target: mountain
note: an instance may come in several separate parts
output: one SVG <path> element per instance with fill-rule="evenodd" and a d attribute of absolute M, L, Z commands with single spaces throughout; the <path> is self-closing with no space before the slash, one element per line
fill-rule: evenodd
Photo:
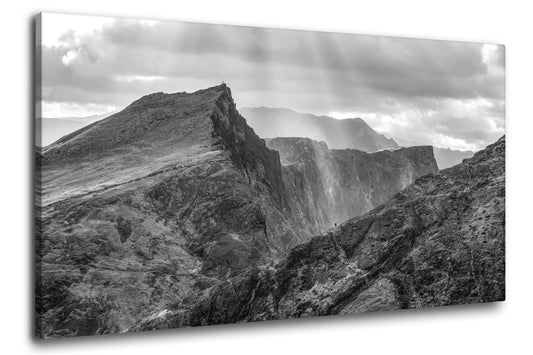
<path fill-rule="evenodd" d="M 363 216 L 345 222 L 334 230 L 296 247 L 277 266 L 252 270 L 247 275 L 234 278 L 205 292 L 194 308 L 191 318 L 191 325 L 201 325 L 340 314 L 354 314 L 363 312 L 499 301 L 505 300 L 505 137 L 455 167 L 421 177 L 413 184 L 395 195 L 392 199 Z"/>
<path fill-rule="evenodd" d="M 35 122 L 36 128 L 36 145 L 43 147 L 52 143 L 60 138 L 81 128 L 91 123 L 108 117 L 110 114 L 94 115 L 83 117 L 72 117 L 50 118 L 36 118 Z"/>
<path fill-rule="evenodd" d="M 290 215 L 300 230 L 306 230 L 308 235 L 317 235 L 352 217 L 359 216 L 388 200 L 395 193 L 408 186 L 419 177 L 438 170 L 431 147 L 423 146 L 368 153 L 354 149 L 330 150 L 324 142 L 319 142 L 306 138 L 283 137 L 266 140 L 268 147 L 280 152 L 284 193 L 290 203 Z"/>
<path fill-rule="evenodd" d="M 242 278 L 252 270 L 266 268 L 284 259 L 292 249 L 340 221 L 342 209 L 329 194 L 346 194 L 342 203 L 354 209 L 345 215 L 355 215 L 370 209 L 424 173 L 437 169 L 429 148 L 420 147 L 371 154 L 350 150 L 335 152 L 322 143 L 305 140 L 270 140 L 269 145 L 280 150 L 271 149 L 254 132 L 237 110 L 228 87 L 221 85 L 192 93 L 152 94 L 140 98 L 122 111 L 80 129 L 37 151 L 37 179 L 39 183 L 36 211 L 37 264 L 36 321 L 38 336 L 55 337 L 122 332 L 141 329 L 190 326 L 197 302 L 204 295 L 236 278 Z M 350 198 L 359 199 L 363 193 L 367 199 L 364 203 L 349 202 Z M 329 207 L 319 206 L 324 195 Z M 324 163 L 329 167 L 321 172 Z"/>
<path fill-rule="evenodd" d="M 394 149 L 399 147 L 398 143 L 394 140 L 376 132 L 363 120 L 359 118 L 346 119 L 340 120 L 325 116 L 317 116 L 310 114 L 299 113 L 285 108 L 275 108 L 260 107 L 256 108 L 241 108 L 240 112 L 244 115 L 248 123 L 261 138 L 286 137 L 305 137 L 324 142 L 332 149 L 355 149 L 367 152 L 372 152 L 387 149 Z M 439 169 L 444 169 L 460 163 L 463 159 L 472 157 L 475 152 L 454 150 L 447 148 L 441 148 L 433 147 L 435 158 Z M 406 147 L 417 146 L 423 146 L 423 144 L 402 140 L 401 145 Z"/>
<path fill-rule="evenodd" d="M 248 123 L 261 138 L 288 137 L 307 137 L 319 141 L 324 141 L 331 149 L 341 149 L 350 148 L 370 152 L 398 147 L 397 143 L 392 139 L 387 138 L 383 135 L 376 132 L 361 119 L 357 118 L 339 120 L 331 117 L 300 113 L 284 108 L 275 108 L 260 107 L 256 108 L 241 108 L 240 112 L 246 119 Z"/>
<path fill-rule="evenodd" d="M 440 169 L 445 169 L 458 164 L 464 160 L 462 159 L 470 158 L 474 155 L 474 151 L 464 151 L 454 150 L 447 148 L 441 148 L 433 147 L 434 155 Z"/>

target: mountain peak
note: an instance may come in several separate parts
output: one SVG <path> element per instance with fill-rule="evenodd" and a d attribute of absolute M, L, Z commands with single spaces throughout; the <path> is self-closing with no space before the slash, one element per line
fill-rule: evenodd
<path fill-rule="evenodd" d="M 186 92 L 180 92 L 170 93 L 158 92 L 145 95 L 133 102 L 124 109 L 126 110 L 143 109 L 166 106 L 167 105 L 171 105 L 175 101 L 179 101 L 185 98 L 197 97 L 204 100 L 216 98 L 225 93 L 231 100 L 231 89 L 224 83 L 219 85 L 195 91 L 190 93 Z"/>
<path fill-rule="evenodd" d="M 107 155 L 113 149 L 129 146 L 153 147 L 162 145 L 166 142 L 170 144 L 180 144 L 184 141 L 195 141 L 200 142 L 209 140 L 212 135 L 212 124 L 210 117 L 216 108 L 219 101 L 226 101 L 228 105 L 234 105 L 230 89 L 224 84 L 190 93 L 185 92 L 167 93 L 159 92 L 146 95 L 134 101 L 123 110 L 95 123 L 82 128 L 60 139 L 49 146 L 43 152 L 45 161 L 58 161 L 67 159 L 77 159 L 87 156 Z"/>
<path fill-rule="evenodd" d="M 135 101 L 123 110 L 107 118 L 85 127 L 64 137 L 44 149 L 39 160 L 44 169 L 53 169 L 61 177 L 60 167 L 71 170 L 73 165 L 79 166 L 78 175 L 72 179 L 68 179 L 72 192 L 76 194 L 98 190 L 104 186 L 114 185 L 184 164 L 194 157 L 196 163 L 218 157 L 222 159 L 230 159 L 234 166 L 244 174 L 250 182 L 263 184 L 270 189 L 275 199 L 282 201 L 282 195 L 277 187 L 281 184 L 279 154 L 267 148 L 265 142 L 256 135 L 236 109 L 229 87 L 225 84 L 216 86 L 190 93 L 180 92 L 169 94 L 160 92 L 146 95 Z M 94 171 L 84 171 L 90 164 L 102 167 Z M 50 200 L 64 197 L 50 193 Z M 90 176 L 90 184 L 86 181 Z"/>

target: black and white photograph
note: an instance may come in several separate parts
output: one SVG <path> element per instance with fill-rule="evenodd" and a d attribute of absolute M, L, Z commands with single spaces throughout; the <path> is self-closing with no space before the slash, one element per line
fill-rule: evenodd
<path fill-rule="evenodd" d="M 533 317 L 531 270 L 532 151 L 531 86 L 533 57 L 531 12 L 526 3 L 496 1 L 350 0 L 304 1 L 269 0 L 117 1 L 26 0 L 2 3 L 1 64 L 2 125 L 0 143 L 2 159 L 0 216 L 2 220 L 0 353 L 4 354 L 103 355 L 224 355 L 473 354 L 491 355 L 532 353 L 530 322 Z"/>
<path fill-rule="evenodd" d="M 505 273 L 505 107 L 506 50 L 502 44 L 397 37 L 51 13 L 44 12 L 36 18 L 35 215 L 35 335 L 50 338 L 122 333 L 252 322 L 496 302 L 506 300 Z"/>

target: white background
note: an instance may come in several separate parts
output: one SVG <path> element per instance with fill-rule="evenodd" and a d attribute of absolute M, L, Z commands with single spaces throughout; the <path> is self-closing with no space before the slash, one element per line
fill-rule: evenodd
<path fill-rule="evenodd" d="M 229 0 L 209 1 L 196 0 L 178 1 L 113 1 L 108 0 L 64 1 L 43 0 L 22 2 L 2 1 L 1 10 L 0 142 L 1 146 L 1 227 L 0 353 L 97 354 L 166 354 L 305 353 L 366 353 L 455 354 L 532 353 L 532 280 L 533 240 L 532 156 L 533 150 L 532 115 L 533 93 L 531 89 L 533 58 L 532 52 L 533 12 L 527 8 L 528 2 L 496 1 L 347 1 L 233 1 Z M 32 340 L 30 322 L 32 313 L 31 264 L 31 167 L 29 161 L 31 154 L 31 42 L 32 16 L 41 11 L 50 11 L 180 20 L 289 28 L 504 43 L 507 51 L 507 301 L 499 304 L 456 307 L 437 310 L 409 311 L 298 321 L 282 321 L 259 324 L 215 327 L 115 336 L 94 337 L 45 342 Z"/>

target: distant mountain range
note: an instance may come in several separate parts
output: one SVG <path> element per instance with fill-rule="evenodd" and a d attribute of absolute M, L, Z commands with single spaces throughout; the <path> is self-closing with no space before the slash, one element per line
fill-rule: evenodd
<path fill-rule="evenodd" d="M 300 113 L 284 108 L 275 108 L 259 107 L 257 108 L 240 108 L 239 110 L 246 119 L 248 123 L 261 138 L 290 137 L 305 137 L 320 141 L 324 141 L 330 149 L 341 149 L 350 148 L 370 152 L 399 147 L 393 139 L 388 138 L 372 129 L 364 120 L 357 118 L 339 120 L 328 116 L 317 116 L 310 114 Z"/>
<path fill-rule="evenodd" d="M 388 138 L 372 129 L 365 121 L 359 118 L 341 119 L 341 120 L 326 116 L 318 116 L 304 113 L 300 113 L 284 108 L 276 108 L 259 107 L 255 108 L 243 108 L 239 110 L 246 119 L 248 123 L 261 138 L 288 137 L 306 137 L 326 143 L 330 149 L 344 149 L 348 148 L 361 150 L 367 152 L 372 152 L 385 149 L 393 149 L 400 146 L 394 139 Z M 433 147 L 436 161 L 439 169 L 444 169 L 457 164 L 466 158 L 472 157 L 475 152 L 467 151 L 461 151 L 444 148 Z M 401 141 L 401 146 L 417 146 L 422 144 L 409 141 Z"/>

